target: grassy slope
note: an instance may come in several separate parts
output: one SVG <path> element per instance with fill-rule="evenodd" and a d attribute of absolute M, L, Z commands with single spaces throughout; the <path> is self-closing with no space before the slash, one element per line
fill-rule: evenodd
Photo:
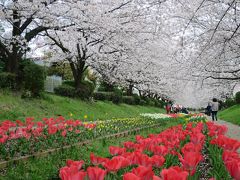
<path fill-rule="evenodd" d="M 220 112 L 219 114 L 219 118 L 232 123 L 236 124 L 240 126 L 240 105 L 236 105 L 234 106 L 233 106 Z"/>
<path fill-rule="evenodd" d="M 104 119 L 108 119 L 120 117 L 131 117 L 139 115 L 141 113 L 152 113 L 156 112 L 161 113 L 165 111 L 159 108 L 146 106 L 133 106 L 124 104 L 116 105 L 110 102 L 106 102 L 100 101 L 92 103 L 88 102 L 81 101 L 77 99 L 72 99 L 58 96 L 51 94 L 46 94 L 46 97 L 43 99 L 39 99 L 27 100 L 23 99 L 18 95 L 3 91 L 0 91 L 0 121 L 8 119 L 13 120 L 19 119 L 23 119 L 26 117 L 33 117 L 37 118 L 50 117 L 61 115 L 67 118 L 71 118 L 69 113 L 73 114 L 72 118 L 77 119 L 83 119 L 84 115 L 88 116 L 87 120 Z"/>

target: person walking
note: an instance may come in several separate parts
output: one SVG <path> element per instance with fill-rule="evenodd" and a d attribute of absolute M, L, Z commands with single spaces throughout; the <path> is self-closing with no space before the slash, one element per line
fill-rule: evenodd
<path fill-rule="evenodd" d="M 170 114 L 171 108 L 171 104 L 168 102 L 166 105 L 166 113 L 169 114 Z"/>
<path fill-rule="evenodd" d="M 211 108 L 211 103 L 209 102 L 206 108 L 206 114 L 209 116 L 211 116 L 212 106 Z"/>
<path fill-rule="evenodd" d="M 212 121 L 216 120 L 217 122 L 217 113 L 219 109 L 219 103 L 216 98 L 213 98 L 213 102 L 211 104 L 211 109 L 212 117 Z"/>

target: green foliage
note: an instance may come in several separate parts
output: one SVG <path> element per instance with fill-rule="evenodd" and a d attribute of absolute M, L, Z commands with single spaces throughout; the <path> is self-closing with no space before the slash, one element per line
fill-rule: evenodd
<path fill-rule="evenodd" d="M 94 92 L 94 94 L 93 95 L 95 100 L 99 100 L 103 101 L 107 100 L 105 101 L 111 101 L 112 100 L 113 92 Z"/>
<path fill-rule="evenodd" d="M 84 99 L 88 99 L 93 96 L 93 92 L 95 88 L 95 85 L 92 83 L 88 81 L 83 81 L 78 89 L 77 90 L 74 86 L 74 82 L 72 81 L 65 81 L 62 86 L 60 86 L 54 89 L 54 91 L 57 95 L 69 97 L 74 97 Z"/>
<path fill-rule="evenodd" d="M 112 102 L 116 104 L 120 104 L 122 102 L 123 96 L 122 90 L 115 88 L 113 94 L 112 98 Z"/>
<path fill-rule="evenodd" d="M 210 177 L 214 177 L 216 179 L 223 179 L 228 180 L 232 179 L 227 170 L 223 162 L 222 157 L 223 150 L 215 145 L 211 145 L 208 141 L 208 149 L 209 153 L 210 163 L 212 166 L 212 168 L 210 172 L 209 170 L 209 175 Z"/>
<path fill-rule="evenodd" d="M 229 107 L 233 106 L 237 103 L 236 102 L 233 98 L 229 98 L 225 100 L 227 101 L 224 102 L 224 106 L 228 108 Z"/>
<path fill-rule="evenodd" d="M 112 85 L 104 81 L 102 81 L 98 89 L 98 91 L 110 92 L 114 91 L 114 85 Z"/>
<path fill-rule="evenodd" d="M 1 74 L 0 72 L 0 87 L 3 88 L 8 88 L 12 89 L 15 88 L 16 84 L 15 85 L 16 81 L 16 77 L 15 74 L 10 73 L 6 72 L 2 72 Z"/>
<path fill-rule="evenodd" d="M 76 97 L 78 97 L 82 99 L 88 99 L 93 96 L 94 88 L 95 90 L 95 85 L 91 82 L 87 81 L 83 81 L 80 86 L 76 91 Z"/>
<path fill-rule="evenodd" d="M 133 94 L 135 104 L 139 105 L 141 100 L 141 99 L 137 94 Z"/>
<path fill-rule="evenodd" d="M 123 96 L 123 98 L 122 98 L 124 103 L 128 104 L 133 105 L 135 104 L 135 100 L 133 96 Z"/>
<path fill-rule="evenodd" d="M 235 100 L 237 104 L 240 104 L 240 91 L 238 92 L 237 92 L 235 96 Z"/>
<path fill-rule="evenodd" d="M 60 63 L 56 63 L 49 67 L 47 71 L 47 73 L 49 76 L 53 75 L 57 75 L 62 77 L 65 80 L 72 80 L 73 78 L 73 77 L 70 65 L 68 64 L 70 63 L 61 62 Z"/>
<path fill-rule="evenodd" d="M 55 94 L 62 96 L 69 97 L 75 97 L 76 95 L 75 88 L 71 86 L 67 85 L 62 85 L 54 89 Z"/>
<path fill-rule="evenodd" d="M 23 79 L 24 89 L 31 92 L 32 96 L 32 97 L 36 97 L 40 96 L 40 94 L 44 89 L 45 72 L 43 68 L 43 67 L 40 66 L 31 62 L 29 63 L 27 63 L 23 69 L 23 75 L 24 73 Z"/>
<path fill-rule="evenodd" d="M 139 105 L 146 105 L 148 103 L 146 101 L 141 99 L 139 103 Z"/>
<path fill-rule="evenodd" d="M 67 81 L 63 81 L 63 85 L 72 86 L 70 87 L 75 87 L 75 82 L 71 80 L 65 80 Z"/>

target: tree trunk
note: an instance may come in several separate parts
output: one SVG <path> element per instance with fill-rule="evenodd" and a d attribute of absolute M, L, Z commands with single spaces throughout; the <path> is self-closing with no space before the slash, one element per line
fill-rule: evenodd
<path fill-rule="evenodd" d="M 17 75 L 18 73 L 19 62 L 19 58 L 17 56 L 13 55 L 12 55 L 8 57 L 7 62 L 7 72 L 13 73 L 13 74 Z"/>

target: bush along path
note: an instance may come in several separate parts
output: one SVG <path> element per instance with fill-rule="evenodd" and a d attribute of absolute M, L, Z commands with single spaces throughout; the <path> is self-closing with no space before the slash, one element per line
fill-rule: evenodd
<path fill-rule="evenodd" d="M 82 160 L 77 161 L 67 160 L 66 165 L 59 170 L 59 175 L 62 180 L 71 179 L 78 179 L 101 180 L 105 179 L 142 180 L 177 180 L 214 179 L 218 180 L 227 179 L 231 179 L 240 180 L 240 156 L 236 151 L 240 146 L 240 142 L 236 140 L 229 138 L 224 135 L 227 131 L 226 126 L 220 126 L 210 122 L 205 123 L 201 122 L 192 122 L 184 125 L 179 125 L 168 129 L 158 134 L 149 134 L 147 138 L 137 135 L 135 142 L 131 141 L 122 142 L 122 146 L 109 146 L 109 155 L 106 157 L 102 157 L 92 153 L 90 155 L 90 163 Z"/>

